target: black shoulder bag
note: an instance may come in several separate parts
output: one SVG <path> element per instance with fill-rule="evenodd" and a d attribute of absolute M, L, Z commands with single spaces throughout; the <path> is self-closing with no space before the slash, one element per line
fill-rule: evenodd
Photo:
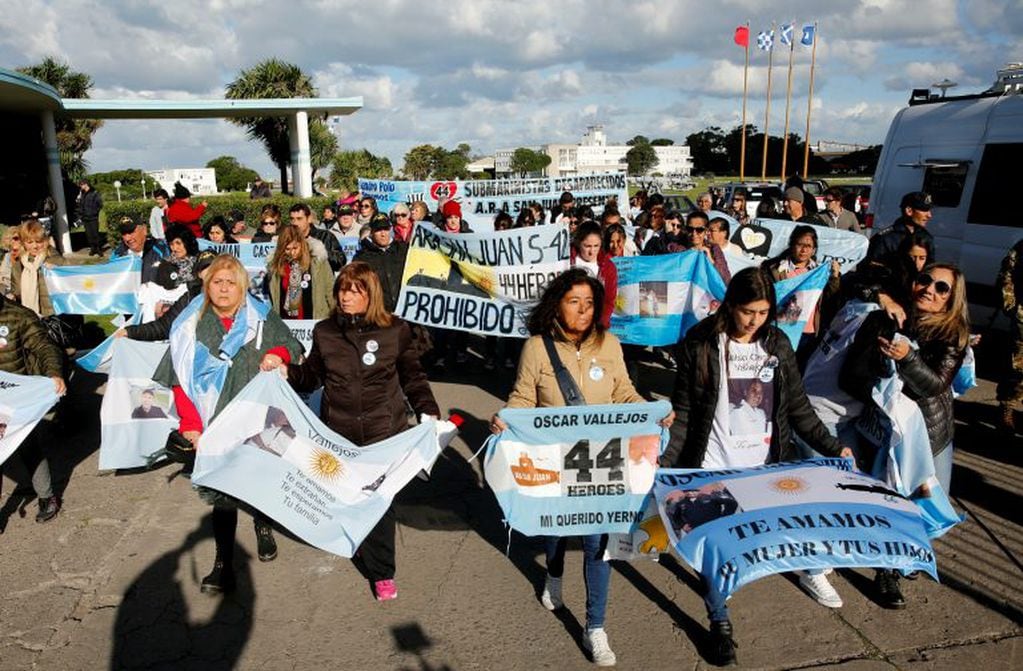
<path fill-rule="evenodd" d="M 542 338 L 551 363 L 554 370 L 556 379 L 567 406 L 577 406 L 586 405 L 586 402 L 570 373 L 561 360 L 556 351 L 554 342 L 552 337 L 545 335 Z"/>

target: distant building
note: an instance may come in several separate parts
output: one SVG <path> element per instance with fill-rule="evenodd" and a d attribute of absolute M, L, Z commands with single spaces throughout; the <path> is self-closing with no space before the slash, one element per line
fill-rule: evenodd
<path fill-rule="evenodd" d="M 160 187 L 172 194 L 175 182 L 179 182 L 195 195 L 213 195 L 218 193 L 214 168 L 195 168 L 191 169 L 169 169 L 154 171 L 148 171 L 146 174 L 159 183 Z"/>
<path fill-rule="evenodd" d="M 588 128 L 579 144 L 548 144 L 537 148 L 551 157 L 551 162 L 543 174 L 553 177 L 610 173 L 623 173 L 627 171 L 626 155 L 631 147 L 627 145 L 609 145 L 602 126 L 595 125 Z M 688 145 L 654 146 L 659 162 L 648 174 L 658 173 L 667 176 L 690 176 L 693 168 L 693 163 Z M 514 149 L 498 149 L 495 153 L 495 171 L 498 176 L 510 175 L 509 162 Z"/>

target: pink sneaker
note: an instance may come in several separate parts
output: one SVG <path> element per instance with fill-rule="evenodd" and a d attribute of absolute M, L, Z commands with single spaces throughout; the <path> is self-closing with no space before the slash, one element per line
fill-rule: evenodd
<path fill-rule="evenodd" d="M 385 580 L 380 580 L 375 582 L 373 586 L 376 600 L 379 601 L 386 601 L 396 599 L 398 595 L 395 581 L 392 579 L 387 579 Z"/>

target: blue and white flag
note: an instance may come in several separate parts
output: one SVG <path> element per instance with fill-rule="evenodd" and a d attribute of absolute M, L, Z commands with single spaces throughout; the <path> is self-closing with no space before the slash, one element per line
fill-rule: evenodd
<path fill-rule="evenodd" d="M 774 30 L 768 31 L 759 31 L 757 38 L 757 44 L 758 48 L 764 51 L 769 51 L 773 49 L 774 39 Z"/>
<path fill-rule="evenodd" d="M 618 173 L 593 175 L 460 181 L 399 181 L 368 179 L 359 179 L 359 190 L 362 195 L 375 197 L 380 211 L 388 214 L 397 203 L 409 204 L 421 200 L 433 211 L 437 210 L 441 199 L 454 199 L 460 203 L 463 217 L 476 232 L 493 231 L 493 219 L 499 211 L 507 212 L 514 218 L 532 202 L 537 202 L 549 213 L 560 209 L 559 196 L 566 191 L 572 192 L 577 206 L 590 206 L 599 217 L 608 198 L 615 197 L 622 208 L 628 201 L 626 175 Z"/>
<path fill-rule="evenodd" d="M 781 43 L 786 46 L 791 46 L 793 42 L 793 38 L 794 24 L 786 24 L 781 27 L 780 38 Z"/>
<path fill-rule="evenodd" d="M 775 287 L 777 306 L 777 317 L 776 324 L 788 337 L 794 349 L 798 347 L 799 341 L 807 323 L 817 309 L 823 290 L 830 278 L 831 266 L 822 264 L 810 271 L 803 274 L 776 282 Z"/>
<path fill-rule="evenodd" d="M 0 371 L 0 464 L 4 463 L 16 450 L 43 417 L 59 400 L 53 380 L 49 377 L 17 375 Z"/>
<path fill-rule="evenodd" d="M 277 372 L 259 373 L 210 424 L 200 438 L 192 482 L 244 500 L 313 546 L 349 558 L 389 508 L 393 497 L 422 470 L 429 470 L 440 452 L 437 421 L 429 420 L 384 441 L 365 446 L 356 445 L 327 428 L 301 400 Z"/>
<path fill-rule="evenodd" d="M 746 253 L 762 260 L 779 255 L 787 249 L 789 237 L 796 226 L 803 225 L 792 221 L 773 219 L 756 219 L 752 225 L 731 229 L 732 234 L 730 240 Z M 857 264 L 865 258 L 869 242 L 866 236 L 855 232 L 815 225 L 814 229 L 818 237 L 817 260 L 823 265 L 829 265 L 832 260 L 838 260 L 843 274 L 855 268 Z"/>
<path fill-rule="evenodd" d="M 639 517 L 643 502 L 651 487 L 658 457 L 667 443 L 668 431 L 657 424 L 672 410 L 666 402 L 523 409 L 505 408 L 499 414 L 509 428 L 488 440 L 484 469 L 487 482 L 494 492 L 509 525 L 525 535 L 567 536 L 613 532 L 626 533 Z"/>
<path fill-rule="evenodd" d="M 677 253 L 649 256 L 617 257 L 613 259 L 618 272 L 618 286 L 614 312 L 611 318 L 611 330 L 623 343 L 658 346 L 670 345 L 678 342 L 688 329 L 716 310 L 724 296 L 726 288 L 724 282 L 706 254 L 691 250 Z"/>
<path fill-rule="evenodd" d="M 336 238 L 347 262 L 351 262 L 360 249 L 361 239 L 358 235 L 358 230 L 356 230 L 356 235 L 350 236 L 343 236 L 340 231 L 332 228 L 328 231 Z"/>
<path fill-rule="evenodd" d="M 717 606 L 743 585 L 771 574 L 809 569 L 872 567 L 926 572 L 937 580 L 935 557 L 917 507 L 881 482 L 852 470 L 851 460 L 831 458 L 736 469 L 712 470 L 658 469 L 653 489 L 665 532 L 677 553 L 707 581 L 709 602 Z"/>
<path fill-rule="evenodd" d="M 170 335 L 173 368 L 181 387 L 195 406 L 205 426 L 214 414 L 233 357 L 246 343 L 257 339 L 256 348 L 260 346 L 263 322 L 270 308 L 269 304 L 245 292 L 245 303 L 234 318 L 230 329 L 224 337 L 217 353 L 212 352 L 196 338 L 196 330 L 205 296 L 201 295 L 194 298 L 175 320 L 171 328 Z"/>
<path fill-rule="evenodd" d="M 814 43 L 815 37 L 816 25 L 805 25 L 802 30 L 801 43 L 806 46 L 810 46 Z"/>
<path fill-rule="evenodd" d="M 861 435 L 878 449 L 873 466 L 873 475 L 887 483 L 903 496 L 913 496 L 913 501 L 919 506 L 929 537 L 939 537 L 961 521 L 962 517 L 955 510 L 935 476 L 935 468 L 926 423 L 918 404 L 902 392 L 904 384 L 896 373 L 894 361 L 888 360 L 889 374 L 878 381 L 871 393 L 875 405 L 862 415 L 856 425 Z M 930 496 L 921 496 L 916 493 L 923 484 L 930 490 Z"/>
<path fill-rule="evenodd" d="M 957 398 L 973 388 L 977 386 L 976 367 L 976 361 L 974 351 L 972 346 L 967 346 L 964 359 L 952 383 L 953 396 Z"/>
<path fill-rule="evenodd" d="M 142 260 L 139 256 L 132 255 L 118 258 L 102 264 L 75 266 L 57 266 L 43 269 L 44 277 L 55 314 L 133 314 L 137 308 L 135 293 L 140 285 L 141 278 Z"/>
<path fill-rule="evenodd" d="M 403 319 L 428 326 L 491 335 L 525 338 L 529 335 L 525 324 L 529 312 L 538 301 L 547 285 L 558 275 L 570 267 L 569 234 L 567 224 L 556 224 L 485 233 L 446 233 L 430 225 L 419 224 L 415 226 L 408 250 L 396 312 Z"/>
<path fill-rule="evenodd" d="M 101 429 L 101 442 L 99 454 L 99 470 L 137 468 L 147 466 L 147 457 L 163 448 L 170 432 L 178 426 L 179 420 L 174 404 L 173 391 L 154 382 L 153 375 L 168 348 L 168 343 L 143 342 L 119 337 L 112 345 L 109 375 L 100 411 Z"/>

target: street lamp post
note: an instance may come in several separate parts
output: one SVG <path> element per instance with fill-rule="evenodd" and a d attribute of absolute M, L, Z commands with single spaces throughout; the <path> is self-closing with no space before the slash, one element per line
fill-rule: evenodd
<path fill-rule="evenodd" d="M 144 177 L 139 181 L 141 181 L 142 191 L 142 195 L 144 201 L 147 198 L 146 193 L 146 181 Z"/>
<path fill-rule="evenodd" d="M 121 194 L 120 189 L 122 185 L 120 181 L 116 180 L 112 183 L 115 188 L 117 194 L 118 200 L 118 202 L 121 202 Z"/>

